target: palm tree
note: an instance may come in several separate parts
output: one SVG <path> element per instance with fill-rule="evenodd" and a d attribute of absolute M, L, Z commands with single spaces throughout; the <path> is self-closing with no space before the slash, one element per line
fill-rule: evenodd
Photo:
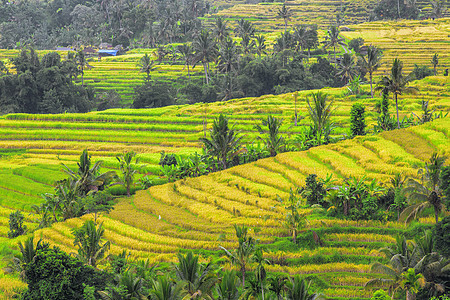
<path fill-rule="evenodd" d="M 310 117 L 313 122 L 314 127 L 317 137 L 319 143 L 321 143 L 323 137 L 327 138 L 328 133 L 326 129 L 330 127 L 332 114 L 334 110 L 332 107 L 333 101 L 328 101 L 328 95 L 320 91 L 319 92 L 311 94 L 312 98 L 312 106 L 308 97 L 306 99 L 308 112 Z"/>
<path fill-rule="evenodd" d="M 286 288 L 287 279 L 285 275 L 282 275 L 279 274 L 269 277 L 269 290 L 276 296 L 277 300 L 282 300 L 283 298 L 283 294 Z"/>
<path fill-rule="evenodd" d="M 238 67 L 238 55 L 237 50 L 236 43 L 231 37 L 227 37 L 221 45 L 219 50 L 219 54 L 217 67 L 218 71 L 224 73 L 228 73 L 235 72 Z"/>
<path fill-rule="evenodd" d="M 139 162 L 139 158 L 136 158 L 135 163 L 134 165 L 132 162 L 135 157 L 136 157 L 136 153 L 134 151 L 130 151 L 120 156 L 117 156 L 116 159 L 118 160 L 121 173 L 122 173 L 121 183 L 125 187 L 127 192 L 127 196 L 129 197 L 131 196 L 130 191 L 131 185 L 133 184 L 135 175 L 137 173 L 136 166 Z"/>
<path fill-rule="evenodd" d="M 244 39 L 244 37 L 252 38 L 253 37 L 255 33 L 255 29 L 253 25 L 250 21 L 243 19 L 241 19 L 237 21 L 237 26 L 236 31 L 237 29 L 237 35 L 242 39 Z"/>
<path fill-rule="evenodd" d="M 206 81 L 206 85 L 209 83 L 208 72 L 209 63 L 215 59 L 217 54 L 217 48 L 216 44 L 210 35 L 208 31 L 202 30 L 200 34 L 195 38 L 192 44 L 195 53 L 193 58 L 194 62 L 194 67 L 197 62 L 201 62 L 203 64 Z"/>
<path fill-rule="evenodd" d="M 260 35 L 256 36 L 256 52 L 257 54 L 260 59 L 262 54 L 267 54 L 266 49 L 266 43 L 265 45 L 266 40 L 264 35 Z"/>
<path fill-rule="evenodd" d="M 23 244 L 19 241 L 18 245 L 20 252 L 20 256 L 16 256 L 12 258 L 12 259 L 4 270 L 6 273 L 10 273 L 17 272 L 19 273 L 22 280 L 25 280 L 25 268 L 28 264 L 32 262 L 37 252 L 37 251 L 48 248 L 50 244 L 43 242 L 41 238 L 37 243 L 35 248 L 34 243 L 34 238 L 33 236 L 25 240 Z"/>
<path fill-rule="evenodd" d="M 292 10 L 287 7 L 286 8 L 286 3 L 283 3 L 282 7 L 278 9 L 277 15 L 278 17 L 283 19 L 284 20 L 284 24 L 285 32 L 287 31 L 287 24 L 290 19 L 293 15 L 293 14 Z"/>
<path fill-rule="evenodd" d="M 110 242 L 108 241 L 102 244 L 102 239 L 104 234 L 104 230 L 101 223 L 97 228 L 95 223 L 91 220 L 87 220 L 80 228 L 71 229 L 74 236 L 74 245 L 78 247 L 78 252 L 77 257 L 84 261 L 85 263 L 94 267 L 96 266 L 97 262 L 103 258 L 110 247 Z"/>
<path fill-rule="evenodd" d="M 381 50 L 375 46 L 371 45 L 367 48 L 367 59 L 364 55 L 359 56 L 359 64 L 362 69 L 369 73 L 369 77 L 371 90 L 371 96 L 373 99 L 373 74 L 378 68 L 381 64 L 382 54 Z"/>
<path fill-rule="evenodd" d="M 149 82 L 151 78 L 150 73 L 151 72 L 158 68 L 154 66 L 154 62 L 147 53 L 139 60 L 138 64 L 137 64 L 140 69 L 139 72 L 147 74 L 146 79 L 147 82 Z"/>
<path fill-rule="evenodd" d="M 226 254 L 233 264 L 235 264 L 239 266 L 242 277 L 242 286 L 244 289 L 245 285 L 246 271 L 247 266 L 251 263 L 253 255 L 255 251 L 255 242 L 253 238 L 247 236 L 248 232 L 248 228 L 245 226 L 239 226 L 235 224 L 234 226 L 239 243 L 238 248 L 232 251 L 232 252 L 228 250 L 221 246 L 220 247 Z"/>
<path fill-rule="evenodd" d="M 435 75 L 436 77 L 437 73 L 436 69 L 439 63 L 439 58 L 437 53 L 435 53 L 432 58 L 431 62 L 433 66 L 434 70 L 434 77 Z"/>
<path fill-rule="evenodd" d="M 181 292 L 184 284 L 178 284 L 174 281 L 167 275 L 162 276 L 158 276 L 157 280 L 153 280 L 153 287 L 150 291 L 151 299 L 160 300 L 177 300 L 181 298 Z"/>
<path fill-rule="evenodd" d="M 333 47 L 334 53 L 334 58 L 335 66 L 337 66 L 336 51 L 336 47 L 341 45 L 341 46 L 345 45 L 345 40 L 338 35 L 340 35 L 340 31 L 339 27 L 335 26 L 331 26 L 328 30 L 325 39 L 324 44 L 325 42 L 325 48 L 332 47 Z"/>
<path fill-rule="evenodd" d="M 211 156 L 215 156 L 217 158 L 217 162 L 221 164 L 223 169 L 226 169 L 228 164 L 228 160 L 234 157 L 239 154 L 240 150 L 240 142 L 243 136 L 238 136 L 238 133 L 228 126 L 228 118 L 221 114 L 219 117 L 214 120 L 212 129 L 210 132 L 210 139 L 204 138 L 199 139 L 204 145 Z"/>
<path fill-rule="evenodd" d="M 304 280 L 298 274 L 291 278 L 287 284 L 287 287 L 286 300 L 314 300 L 325 299 L 324 295 L 318 294 L 309 294 L 308 290 L 310 286 L 310 281 L 307 285 Z"/>
<path fill-rule="evenodd" d="M 376 261 L 371 268 L 371 272 L 381 273 L 387 276 L 389 278 L 376 278 L 372 279 L 365 283 L 364 287 L 367 288 L 379 287 L 383 286 L 383 287 L 387 286 L 389 293 L 393 299 L 396 292 L 401 286 L 401 279 L 402 271 L 392 267 L 382 264 Z"/>
<path fill-rule="evenodd" d="M 265 143 L 266 147 L 269 151 L 271 156 L 276 156 L 279 151 L 283 151 L 286 144 L 284 137 L 280 135 L 280 129 L 282 125 L 282 120 L 275 117 L 270 114 L 267 118 L 262 120 L 262 126 L 267 126 L 268 132 L 262 129 L 260 125 L 256 125 L 255 127 L 261 135 L 268 135 L 264 138 L 259 136 L 257 137 Z"/>
<path fill-rule="evenodd" d="M 91 157 L 85 148 L 80 156 L 80 160 L 77 164 L 79 169 L 75 172 L 70 168 L 63 163 L 62 164 L 65 168 L 64 172 L 70 176 L 71 181 L 74 181 L 74 185 L 81 196 L 85 196 L 87 194 L 92 191 L 96 192 L 96 191 L 104 189 L 110 182 L 116 180 L 117 176 L 115 171 L 110 171 L 100 174 L 100 168 L 103 161 L 97 161 L 91 168 Z"/>
<path fill-rule="evenodd" d="M 119 285 L 124 287 L 126 291 L 125 299 L 147 300 L 147 298 L 143 295 L 144 291 L 144 280 L 131 271 L 125 271 L 125 272 L 119 275 L 118 276 L 119 281 Z"/>
<path fill-rule="evenodd" d="M 385 76 L 378 82 L 378 86 L 374 89 L 392 93 L 396 104 L 397 120 L 397 128 L 400 129 L 399 113 L 398 104 L 398 95 L 402 95 L 404 93 L 413 93 L 419 90 L 414 87 L 408 87 L 407 84 L 411 80 L 411 76 L 404 76 L 402 71 L 403 65 L 399 59 L 395 58 L 393 62 L 393 65 L 391 69 L 391 73 L 389 77 Z"/>
<path fill-rule="evenodd" d="M 184 61 L 184 67 L 187 67 L 188 75 L 189 79 L 190 77 L 190 68 L 189 70 L 190 65 L 192 62 L 193 54 L 193 50 L 190 44 L 185 43 L 177 47 L 178 51 L 181 55 Z"/>
<path fill-rule="evenodd" d="M 239 280 L 237 276 L 236 271 L 233 270 L 229 271 L 225 270 L 223 273 L 222 277 L 219 282 L 216 286 L 216 291 L 218 298 L 216 299 L 221 300 L 238 300 L 240 297 L 239 288 L 238 290 Z"/>
<path fill-rule="evenodd" d="M 347 83 L 352 80 L 357 74 L 357 69 L 354 57 L 347 53 L 345 53 L 342 60 L 340 62 L 338 66 L 338 70 L 336 74 L 336 76 L 341 76 L 341 79 L 345 81 Z"/>
<path fill-rule="evenodd" d="M 87 68 L 92 68 L 89 64 L 83 51 L 82 50 L 78 50 L 76 56 L 76 63 L 78 67 L 79 71 L 81 75 L 82 82 L 82 86 L 84 86 L 84 70 Z"/>
<path fill-rule="evenodd" d="M 294 28 L 294 30 L 293 36 L 297 45 L 296 50 L 297 51 L 298 51 L 300 47 L 301 52 L 302 51 L 307 48 L 309 36 L 308 35 L 308 26 L 304 25 L 299 25 Z"/>
<path fill-rule="evenodd" d="M 220 16 L 216 19 L 215 25 L 213 31 L 218 43 L 222 43 L 229 35 L 228 28 L 228 22 L 225 20 Z"/>
<path fill-rule="evenodd" d="M 425 163 L 425 169 L 420 169 L 418 173 L 421 175 L 421 181 L 410 178 L 408 182 L 408 186 L 404 191 L 408 194 L 411 205 L 404 210 L 400 215 L 400 219 L 408 223 L 414 219 L 427 207 L 433 207 L 435 215 L 435 219 L 437 224 L 439 214 L 442 208 L 443 191 L 441 189 L 441 171 L 443 170 L 446 157 L 440 156 L 435 152 L 431 157 L 429 163 Z"/>
<path fill-rule="evenodd" d="M 263 250 L 260 248 L 258 248 L 253 255 L 252 260 L 257 264 L 255 272 L 257 281 L 260 283 L 260 287 L 262 298 L 262 300 L 264 300 L 265 299 L 264 294 L 265 287 L 264 286 L 264 282 L 267 276 L 267 273 L 264 266 L 266 264 L 270 264 L 270 261 L 264 258 L 263 254 Z"/>
<path fill-rule="evenodd" d="M 188 252 L 185 256 L 178 254 L 179 263 L 175 267 L 177 278 L 185 284 L 184 289 L 184 294 L 192 299 L 212 299 L 211 295 L 213 286 L 215 285 L 217 279 L 212 270 L 212 264 L 210 263 L 203 265 L 198 262 L 198 256 L 194 256 L 192 252 Z"/>

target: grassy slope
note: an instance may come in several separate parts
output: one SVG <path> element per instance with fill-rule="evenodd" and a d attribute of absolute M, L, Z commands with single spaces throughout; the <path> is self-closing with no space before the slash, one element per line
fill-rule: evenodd
<path fill-rule="evenodd" d="M 377 136 L 370 136 L 329 146 L 316 148 L 306 152 L 289 153 L 198 179 L 192 179 L 139 192 L 134 198 L 121 201 L 113 212 L 104 219 L 108 229 L 108 237 L 116 246 L 111 250 L 116 254 L 122 246 L 134 244 L 132 254 L 137 257 L 149 257 L 153 260 L 172 261 L 178 248 L 184 248 L 217 250 L 217 245 L 234 246 L 231 223 L 246 224 L 261 228 L 260 239 L 266 243 L 273 242 L 273 236 L 279 235 L 280 208 L 273 208 L 276 194 L 285 197 L 290 187 L 302 185 L 308 173 L 317 173 L 320 177 L 332 172 L 338 178 L 351 175 L 360 176 L 364 175 L 384 181 L 400 169 L 411 175 L 415 174 L 415 168 L 435 150 L 448 151 L 449 118 L 425 126 L 411 128 L 400 133 L 392 132 Z M 0 148 L 8 148 L 0 158 L 0 242 L 13 246 L 18 241 L 6 239 L 9 213 L 16 209 L 30 211 L 31 205 L 40 203 L 39 193 L 52 192 L 52 182 L 62 178 L 58 158 L 65 163 L 74 165 L 82 149 L 89 148 L 95 159 L 104 159 L 106 168 L 118 168 L 114 156 L 124 151 L 135 150 L 147 165 L 143 172 L 156 172 L 160 150 L 182 153 L 189 153 L 199 149 L 198 138 L 203 135 L 203 117 L 206 112 L 209 129 L 213 117 L 221 113 L 229 114 L 236 123 L 236 127 L 246 132 L 246 141 L 255 140 L 256 133 L 253 127 L 257 120 L 270 113 L 285 119 L 284 132 L 297 133 L 301 127 L 292 127 L 293 104 L 291 95 L 269 96 L 257 98 L 236 99 L 226 102 L 143 110 L 110 110 L 103 112 L 84 114 L 42 115 L 9 115 L 0 119 Z M 313 272 L 329 284 L 322 289 L 328 294 L 335 296 L 368 295 L 357 287 L 348 286 L 355 282 L 359 284 L 373 275 L 367 273 L 369 260 L 379 257 L 379 253 L 369 250 L 379 246 L 379 241 L 392 241 L 391 236 L 384 240 L 373 227 L 377 224 L 344 222 L 345 226 L 370 227 L 356 230 L 358 234 L 377 234 L 373 236 L 358 235 L 346 236 L 334 235 L 334 229 L 320 229 L 330 248 L 319 249 L 314 252 L 269 254 L 276 260 L 277 255 L 291 260 L 289 267 L 273 265 L 272 270 L 295 272 Z M 433 108 L 449 112 L 448 88 L 444 77 L 432 77 L 412 84 L 422 90 L 422 95 L 403 96 L 401 101 L 402 115 L 420 111 L 419 101 L 423 98 L 430 101 Z M 344 95 L 344 89 L 328 89 L 327 93 L 334 98 L 337 108 L 335 120 L 343 127 L 348 127 L 348 115 L 352 102 L 361 101 L 367 105 L 371 124 L 375 115 L 372 111 L 374 102 L 371 98 L 358 99 Z M 72 249 L 69 229 L 82 221 L 72 220 L 41 231 L 43 236 L 67 250 Z M 300 265 L 300 256 L 312 256 L 321 254 L 326 255 L 328 263 L 306 267 Z M 355 239 L 354 246 L 361 246 L 363 241 L 375 242 L 368 250 L 342 248 L 342 241 L 348 238 Z M 19 284 L 18 280 L 0 279 L 0 290 Z M 337 265 L 330 256 L 336 252 L 345 254 L 342 258 L 347 264 Z M 367 257 L 350 266 L 352 250 Z M 306 116 L 304 97 L 307 93 L 303 91 L 299 98 L 300 115 Z M 29 228 L 34 228 L 33 217 L 26 214 Z M 403 225 L 392 223 L 386 227 L 402 230 Z M 321 227 L 323 223 L 312 220 L 312 227 Z M 221 234 L 227 235 L 223 242 L 216 242 Z M 343 271 L 356 272 L 341 278 Z M 0 249 L 1 256 L 9 251 Z M 305 118 L 300 124 L 308 123 Z M 340 129 L 341 134 L 347 129 Z"/>

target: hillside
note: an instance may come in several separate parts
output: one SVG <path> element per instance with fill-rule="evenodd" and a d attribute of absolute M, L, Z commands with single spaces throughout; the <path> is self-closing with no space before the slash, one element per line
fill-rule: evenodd
<path fill-rule="evenodd" d="M 407 229 L 404 224 L 394 222 L 352 221 L 336 220 L 316 211 L 310 216 L 309 228 L 316 230 L 325 246 L 293 250 L 282 237 L 289 235 L 280 226 L 284 209 L 278 206 L 277 195 L 286 199 L 290 188 L 302 186 L 307 174 L 316 174 L 322 178 L 331 173 L 339 182 L 344 177 L 353 176 L 359 178 L 363 176 L 385 183 L 397 172 L 416 177 L 417 168 L 425 166 L 423 162 L 435 151 L 449 155 L 450 143 L 449 136 L 450 118 L 445 118 L 420 126 L 384 133 L 380 135 L 361 137 L 326 146 L 317 147 L 304 152 L 287 153 L 198 178 L 183 180 L 137 192 L 133 198 L 121 200 L 110 214 L 100 218 L 106 229 L 106 237 L 113 245 L 110 252 L 117 254 L 126 249 L 134 258 L 149 258 L 151 263 L 174 261 L 177 251 L 191 249 L 199 253 L 217 253 L 219 245 L 230 248 L 236 245 L 232 224 L 244 224 L 254 229 L 253 233 L 268 249 L 266 256 L 273 263 L 266 268 L 271 271 L 307 274 L 315 286 L 332 299 L 367 298 L 371 293 L 362 289 L 362 284 L 377 275 L 370 272 L 370 263 L 382 260 L 378 247 L 395 241 L 394 235 Z M 40 173 L 37 168 L 15 169 L 14 175 L 2 173 L 2 193 L 22 195 L 21 201 L 36 202 L 35 194 L 50 190 L 49 181 L 58 177 L 55 167 L 39 160 L 41 168 L 48 168 L 45 174 Z M 68 252 L 74 251 L 70 229 L 81 224 L 84 219 L 91 219 L 91 214 L 79 219 L 73 219 L 36 232 L 35 236 L 41 237 Z M 5 241 L 7 215 L 20 204 L 11 199 L 2 201 L 1 218 L 1 242 L 7 244 L 13 244 L 17 241 Z M 10 291 L 11 287 L 22 285 L 17 281 L 4 276 L 0 284 L 0 290 Z M 433 223 L 431 218 L 421 220 L 426 223 Z"/>
<path fill-rule="evenodd" d="M 175 253 L 181 248 L 216 252 L 218 246 L 232 247 L 235 243 L 232 224 L 244 224 L 261 229 L 257 234 L 261 242 L 269 244 L 287 234 L 279 228 L 283 210 L 276 206 L 276 195 L 286 198 L 290 187 L 302 186 L 307 175 L 313 173 L 321 177 L 331 174 L 338 180 L 350 176 L 373 178 L 386 183 L 399 170 L 413 177 L 418 169 L 434 150 L 449 154 L 449 118 L 445 118 L 422 126 L 349 140 L 303 152 L 287 153 L 204 177 L 185 180 L 140 191 L 131 199 L 122 199 L 111 214 L 102 218 L 107 229 L 107 237 L 114 245 L 111 252 L 118 253 L 122 247 L 133 245 L 131 250 L 133 257 L 149 257 L 153 261 L 173 261 Z M 22 238 L 7 240 L 8 214 L 17 209 L 31 212 L 31 205 L 41 203 L 40 193 L 52 192 L 54 182 L 65 177 L 61 170 L 60 162 L 74 166 L 83 148 L 89 148 L 95 160 L 104 160 L 104 170 L 119 168 L 114 156 L 126 151 L 135 150 L 146 166 L 141 173 L 158 173 L 159 152 L 191 153 L 200 150 L 198 140 L 203 134 L 203 120 L 209 129 L 213 119 L 221 113 L 227 114 L 239 130 L 246 134 L 245 142 L 256 141 L 255 124 L 270 113 L 284 119 L 282 133 L 295 135 L 309 122 L 305 117 L 297 128 L 292 125 L 294 106 L 292 95 L 286 95 L 239 99 L 223 102 L 140 110 L 117 109 L 85 114 L 38 115 L 15 114 L 3 116 L 0 120 L 0 151 L 0 241 L 3 246 L 0 256 L 8 254 L 7 245 L 15 246 Z M 275 262 L 268 269 L 275 271 L 314 273 L 315 283 L 324 293 L 335 298 L 360 297 L 370 295 L 360 287 L 367 279 L 377 275 L 368 273 L 370 262 L 381 259 L 381 255 L 377 250 L 382 244 L 392 242 L 395 233 L 405 229 L 403 224 L 391 223 L 381 226 L 375 222 L 353 222 L 333 220 L 316 213 L 311 216 L 310 226 L 318 232 L 326 244 L 318 249 L 268 253 L 268 258 Z M 420 114 L 420 100 L 430 100 L 431 108 L 446 112 L 450 110 L 446 78 L 437 76 L 411 83 L 421 90 L 421 95 L 406 95 L 401 98 L 401 117 L 414 112 Z M 344 89 L 326 89 L 337 107 L 335 120 L 341 127 L 336 134 L 348 133 L 348 117 L 351 105 L 357 101 L 365 103 L 369 112 L 368 122 L 372 123 L 376 114 L 373 110 L 374 100 L 364 97 L 348 96 Z M 70 229 L 83 221 L 73 219 L 35 233 L 68 251 L 73 250 Z M 18 280 L 0 276 L 0 290 L 10 293 L 14 286 L 24 286 Z M 310 92 L 301 92 L 299 96 L 299 115 L 306 116 L 305 96 Z M 35 229 L 34 216 L 26 213 L 28 228 Z M 352 240 L 351 247 L 342 247 L 347 239 Z M 334 228 L 339 223 L 343 228 Z"/>

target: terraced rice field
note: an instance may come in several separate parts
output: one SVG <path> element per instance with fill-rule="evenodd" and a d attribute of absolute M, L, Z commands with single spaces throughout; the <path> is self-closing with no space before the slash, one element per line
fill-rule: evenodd
<path fill-rule="evenodd" d="M 113 244 L 111 253 L 118 253 L 125 248 L 129 249 L 134 257 L 149 258 L 152 262 L 173 261 L 179 249 L 190 249 L 203 254 L 218 253 L 218 245 L 231 248 L 236 245 L 232 224 L 245 224 L 256 230 L 251 232 L 271 249 L 278 249 L 273 244 L 288 235 L 280 226 L 284 208 L 277 206 L 276 195 L 286 198 L 290 188 L 303 185 L 307 174 L 314 173 L 321 177 L 331 174 L 338 179 L 349 176 L 365 176 L 385 182 L 398 171 L 414 176 L 417 169 L 435 150 L 449 154 L 449 138 L 450 118 L 445 118 L 422 126 L 349 140 L 303 152 L 288 153 L 199 178 L 184 180 L 140 191 L 132 198 L 121 200 L 110 214 L 101 218 L 107 231 L 106 236 Z M 294 135 L 308 122 L 306 117 L 297 128 L 293 126 L 293 95 L 286 95 L 239 99 L 226 102 L 141 110 L 119 109 L 83 114 L 37 115 L 16 114 L 0 117 L 0 206 L 0 231 L 1 255 L 8 254 L 7 246 L 14 246 L 25 237 L 7 240 L 8 215 L 17 209 L 25 211 L 28 229 L 35 229 L 34 216 L 30 214 L 31 205 L 41 203 L 40 193 L 51 192 L 54 181 L 64 178 L 59 162 L 74 165 L 83 149 L 88 147 L 95 160 L 104 160 L 104 169 L 118 169 L 114 155 L 131 150 L 138 152 L 142 162 L 147 165 L 140 172 L 158 174 L 159 151 L 189 153 L 200 151 L 198 140 L 203 134 L 204 117 L 209 129 L 213 118 L 222 113 L 228 114 L 238 129 L 245 133 L 247 142 L 255 141 L 257 134 L 253 126 L 263 117 L 273 114 L 284 119 L 283 133 Z M 268 270 L 307 274 L 326 283 L 320 289 L 332 299 L 366 298 L 371 294 L 360 287 L 366 280 L 380 275 L 369 273 L 370 262 L 383 259 L 377 248 L 393 241 L 392 237 L 399 231 L 405 230 L 404 225 L 399 223 L 357 222 L 328 219 L 313 213 L 309 225 L 324 239 L 325 245 L 312 250 L 300 249 L 294 252 L 274 250 L 267 253 L 267 258 L 273 261 Z M 430 100 L 432 107 L 442 111 L 450 111 L 448 88 L 444 77 L 432 77 L 412 84 L 420 88 L 422 95 L 402 96 L 401 115 L 419 111 L 421 99 Z M 70 252 L 74 250 L 70 229 L 82 223 L 83 219 L 73 219 L 39 231 L 34 234 Z M 362 100 L 370 112 L 375 102 L 371 99 L 358 99 L 344 95 L 344 89 L 327 89 L 326 93 L 334 100 L 337 107 L 335 121 L 344 128 L 338 130 L 339 135 L 347 132 L 349 111 L 352 103 Z M 12 287 L 24 288 L 16 277 L 0 274 L 0 297 L 8 297 L 14 292 Z M 304 97 L 309 93 L 301 92 L 298 103 L 300 115 L 306 116 Z M 368 122 L 373 122 L 371 111 Z"/>
<path fill-rule="evenodd" d="M 439 55 L 439 60 L 438 73 L 443 74 L 444 70 L 450 68 L 450 41 L 449 37 L 450 29 L 450 18 L 445 18 L 433 20 L 389 22 L 373 22 L 348 26 L 354 31 L 341 33 L 348 39 L 358 38 L 360 37 L 364 39 L 366 44 L 373 44 L 383 49 L 384 53 L 383 66 L 379 69 L 378 74 L 386 73 L 391 66 L 394 58 L 400 58 L 403 62 L 405 71 L 410 72 L 414 69 L 414 64 L 425 65 L 432 69 L 431 59 L 435 52 Z"/>

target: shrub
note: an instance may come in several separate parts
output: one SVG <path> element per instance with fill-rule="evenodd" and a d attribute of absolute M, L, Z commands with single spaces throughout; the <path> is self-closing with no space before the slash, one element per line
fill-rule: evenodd
<path fill-rule="evenodd" d="M 300 193 L 302 197 L 306 199 L 309 205 L 319 204 L 326 207 L 328 206 L 328 202 L 324 201 L 324 197 L 326 194 L 326 190 L 324 187 L 324 183 L 322 179 L 317 180 L 317 174 L 309 174 L 305 182 L 305 186 L 302 188 Z"/>
<path fill-rule="evenodd" d="M 365 126 L 366 128 L 365 119 L 365 108 L 363 104 L 359 103 L 354 103 L 351 109 L 351 125 L 350 125 L 352 136 L 363 135 L 365 135 Z"/>
<path fill-rule="evenodd" d="M 24 234 L 27 228 L 23 223 L 24 217 L 21 212 L 18 209 L 17 211 L 10 214 L 9 217 L 9 227 L 10 229 L 8 233 L 8 237 L 10 238 L 14 238 Z"/>
<path fill-rule="evenodd" d="M 419 80 L 424 78 L 428 76 L 432 76 L 434 71 L 426 66 L 420 66 L 416 64 L 414 66 L 413 73 L 416 79 Z"/>

